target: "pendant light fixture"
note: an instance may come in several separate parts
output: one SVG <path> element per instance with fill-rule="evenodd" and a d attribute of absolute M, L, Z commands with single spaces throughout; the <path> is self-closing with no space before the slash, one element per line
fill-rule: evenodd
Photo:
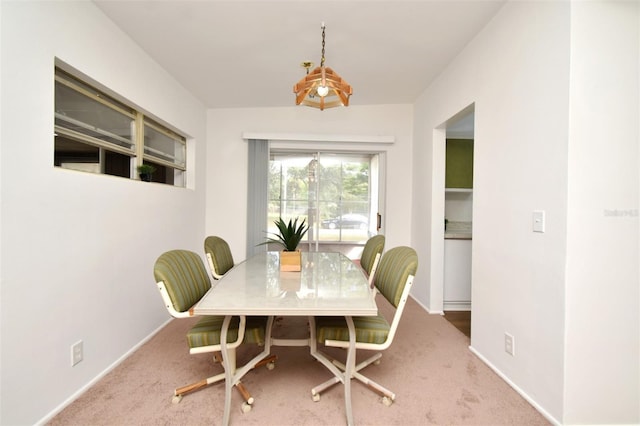
<path fill-rule="evenodd" d="M 309 70 L 313 64 L 310 62 L 303 62 L 302 66 L 306 68 L 307 73 L 305 77 L 295 84 L 293 90 L 296 95 L 296 105 L 304 105 L 317 108 L 322 109 L 340 106 L 348 106 L 349 102 L 349 98 L 352 94 L 352 87 L 330 68 L 325 67 L 325 25 L 323 21 L 321 26 L 322 30 L 322 53 L 320 66 L 310 71 Z"/>

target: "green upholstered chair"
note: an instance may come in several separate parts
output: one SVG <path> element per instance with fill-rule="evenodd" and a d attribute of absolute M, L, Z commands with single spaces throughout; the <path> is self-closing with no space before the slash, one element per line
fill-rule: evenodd
<path fill-rule="evenodd" d="M 154 275 L 156 283 L 166 307 L 171 315 L 176 318 L 186 318 L 194 315 L 192 308 L 207 292 L 211 287 L 210 278 L 202 260 L 197 253 L 185 250 L 173 250 L 164 253 L 157 260 L 154 267 Z M 224 316 L 204 316 L 187 332 L 187 340 L 191 354 L 217 352 L 221 350 L 221 335 Z M 228 348 L 233 351 L 241 344 L 248 343 L 264 345 L 268 317 L 234 317 L 229 325 L 227 337 Z M 224 372 L 217 375 L 174 390 L 173 402 L 178 403 L 184 394 L 200 389 L 208 385 L 226 379 Z M 239 381 L 236 387 L 242 395 L 245 401 L 242 406 L 242 412 L 250 411 L 253 398 Z"/>
<path fill-rule="evenodd" d="M 373 280 L 378 264 L 383 252 L 385 243 L 385 235 L 375 235 L 368 240 L 364 247 L 362 255 L 359 263 L 369 278 L 369 283 L 373 286 Z"/>
<path fill-rule="evenodd" d="M 204 242 L 204 250 L 214 279 L 219 279 L 231 269 L 234 265 L 234 260 L 228 243 L 220 237 L 216 236 L 208 236 Z"/>
<path fill-rule="evenodd" d="M 353 317 L 356 335 L 355 342 L 356 350 L 385 350 L 391 345 L 409 294 L 418 265 L 418 258 L 415 250 L 409 247 L 402 246 L 393 248 L 383 254 L 374 278 L 374 284 L 378 292 L 392 305 L 396 308 L 391 324 L 379 312 L 377 316 L 365 317 Z M 349 344 L 349 330 L 344 317 L 318 317 L 312 318 L 312 354 L 323 357 L 345 371 L 345 364 L 318 350 L 317 342 L 326 346 L 348 348 Z M 362 369 L 373 363 L 379 363 L 382 353 L 377 353 L 368 359 L 355 365 L 355 356 L 352 365 L 353 376 L 382 395 L 385 405 L 391 405 L 395 398 L 395 394 L 360 373 Z M 312 389 L 312 396 L 315 402 L 320 399 L 320 392 L 339 382 L 339 378 L 335 377 Z"/>

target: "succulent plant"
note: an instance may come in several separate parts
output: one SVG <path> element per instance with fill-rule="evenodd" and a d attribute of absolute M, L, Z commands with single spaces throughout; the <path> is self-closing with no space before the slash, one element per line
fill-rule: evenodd
<path fill-rule="evenodd" d="M 270 233 L 275 237 L 270 237 L 264 242 L 259 245 L 275 243 L 282 245 L 285 251 L 295 251 L 298 245 L 308 230 L 308 226 L 304 218 L 298 226 L 298 218 L 291 220 L 291 218 L 287 224 L 281 217 L 273 223 L 278 227 L 279 233 Z"/>

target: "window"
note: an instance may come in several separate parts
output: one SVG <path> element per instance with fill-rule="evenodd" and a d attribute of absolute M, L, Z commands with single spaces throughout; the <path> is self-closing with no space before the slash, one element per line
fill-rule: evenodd
<path fill-rule="evenodd" d="M 313 153 L 271 152 L 269 179 L 268 221 L 267 225 L 269 232 L 276 232 L 273 221 L 280 217 L 287 221 L 293 218 L 306 219 L 310 226 L 309 237 L 310 241 L 331 242 L 363 242 L 376 233 L 378 200 L 377 190 L 378 168 L 377 154 L 317 152 Z"/>
<path fill-rule="evenodd" d="M 131 107 L 56 67 L 55 72 L 55 131 L 54 166 L 89 172 L 139 179 L 136 167 L 143 164 L 150 165 L 155 169 L 151 176 L 151 181 L 185 187 L 186 155 L 186 138 L 176 133 Z"/>

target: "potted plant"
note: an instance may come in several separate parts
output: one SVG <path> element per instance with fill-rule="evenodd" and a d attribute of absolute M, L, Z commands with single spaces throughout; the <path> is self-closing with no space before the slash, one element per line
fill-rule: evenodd
<path fill-rule="evenodd" d="M 280 266 L 282 271 L 301 271 L 301 255 L 299 250 L 297 250 L 298 245 L 308 230 L 308 226 L 305 219 L 298 225 L 298 218 L 291 220 L 291 218 L 287 224 L 281 217 L 273 223 L 278 227 L 278 233 L 272 233 L 273 237 L 269 237 L 263 244 L 275 243 L 280 245 L 284 248 L 280 254 Z"/>
<path fill-rule="evenodd" d="M 141 180 L 150 182 L 152 174 L 154 173 L 156 169 L 154 166 L 147 164 L 142 164 L 137 167 L 137 170 L 139 174 L 139 176 Z"/>

